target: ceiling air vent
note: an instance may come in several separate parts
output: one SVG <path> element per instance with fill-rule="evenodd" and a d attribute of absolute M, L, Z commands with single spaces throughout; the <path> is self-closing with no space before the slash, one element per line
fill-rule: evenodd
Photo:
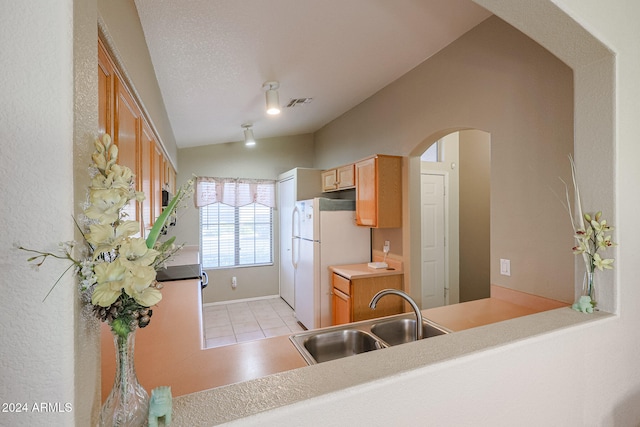
<path fill-rule="evenodd" d="M 291 99 L 285 107 L 286 108 L 291 108 L 299 105 L 303 105 L 308 104 L 312 102 L 313 98 L 298 98 L 294 99 Z"/>

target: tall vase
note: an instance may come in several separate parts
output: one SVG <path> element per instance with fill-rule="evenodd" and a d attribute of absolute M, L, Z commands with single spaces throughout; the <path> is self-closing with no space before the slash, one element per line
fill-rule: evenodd
<path fill-rule="evenodd" d="M 595 292 L 595 285 L 594 280 L 595 272 L 586 271 L 583 283 L 583 295 L 588 296 L 591 298 L 592 305 L 595 307 L 596 303 Z"/>
<path fill-rule="evenodd" d="M 135 372 L 134 361 L 135 332 L 130 332 L 125 338 L 113 332 L 116 355 L 116 364 L 115 379 L 113 387 L 101 410 L 99 422 L 100 427 L 114 426 L 123 427 L 138 427 L 147 425 L 148 419 L 149 398 L 147 392 L 139 383 Z"/>

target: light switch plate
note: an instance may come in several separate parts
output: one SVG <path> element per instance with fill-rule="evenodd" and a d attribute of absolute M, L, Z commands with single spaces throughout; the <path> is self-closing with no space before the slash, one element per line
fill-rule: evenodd
<path fill-rule="evenodd" d="M 501 275 L 510 276 L 510 260 L 506 259 L 500 259 L 500 273 Z"/>

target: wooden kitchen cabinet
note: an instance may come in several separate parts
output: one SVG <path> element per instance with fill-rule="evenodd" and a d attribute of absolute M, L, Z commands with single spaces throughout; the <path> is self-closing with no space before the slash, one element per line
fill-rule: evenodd
<path fill-rule="evenodd" d="M 322 172 L 322 191 L 327 192 L 351 189 L 355 187 L 355 164 L 350 164 L 328 170 Z"/>
<path fill-rule="evenodd" d="M 101 42 L 99 42 L 98 57 L 98 81 L 99 99 L 98 132 L 100 137 L 106 133 L 113 135 L 114 89 L 115 68 L 103 47 Z"/>
<path fill-rule="evenodd" d="M 402 226 L 402 156 L 376 155 L 355 163 L 356 192 L 356 221 L 358 225 L 376 228 L 398 228 Z"/>
<path fill-rule="evenodd" d="M 98 41 L 98 117 L 99 135 L 109 133 L 118 148 L 118 163 L 130 168 L 136 176 L 136 190 L 144 192 L 146 200 L 140 205 L 133 199 L 125 209 L 130 218 L 140 222 L 142 235 L 151 228 L 162 211 L 161 201 L 162 189 L 166 185 L 174 195 L 176 188 L 176 173 L 164 151 L 157 135 L 132 92 L 125 82 L 102 42 Z"/>
<path fill-rule="evenodd" d="M 403 313 L 404 309 L 403 299 L 393 296 L 386 296 L 379 301 L 376 309 L 372 310 L 369 306 L 370 301 L 376 293 L 384 289 L 394 289 L 403 290 L 403 274 L 384 275 L 369 277 L 348 279 L 333 272 L 332 279 L 332 302 L 333 324 L 338 325 Z"/>
<path fill-rule="evenodd" d="M 141 204 L 142 209 L 141 222 L 141 226 L 146 230 L 150 230 L 154 222 L 153 199 L 152 182 L 153 184 L 152 169 L 152 164 L 155 142 L 153 134 L 145 122 L 142 129 L 141 152 L 141 168 L 140 172 L 141 190 L 145 194 L 145 198 Z"/>
<path fill-rule="evenodd" d="M 140 191 L 140 172 L 139 161 L 141 122 L 141 112 L 128 90 L 123 84 L 121 80 L 116 75 L 115 82 L 115 105 L 113 142 L 118 148 L 118 163 L 129 168 L 136 176 L 136 189 Z M 124 209 L 130 220 L 140 221 L 140 212 L 138 202 L 134 198 Z"/>

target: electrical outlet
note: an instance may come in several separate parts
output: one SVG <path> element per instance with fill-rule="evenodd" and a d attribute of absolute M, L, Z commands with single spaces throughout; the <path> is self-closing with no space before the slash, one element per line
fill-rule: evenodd
<path fill-rule="evenodd" d="M 231 285 L 234 290 L 237 286 L 237 278 L 234 276 L 233 276 L 231 281 Z"/>
<path fill-rule="evenodd" d="M 500 273 L 501 275 L 510 276 L 510 260 L 508 259 L 500 259 Z"/>
<path fill-rule="evenodd" d="M 386 241 L 384 242 L 383 251 L 385 254 L 389 252 L 390 248 L 390 242 L 388 241 Z"/>

